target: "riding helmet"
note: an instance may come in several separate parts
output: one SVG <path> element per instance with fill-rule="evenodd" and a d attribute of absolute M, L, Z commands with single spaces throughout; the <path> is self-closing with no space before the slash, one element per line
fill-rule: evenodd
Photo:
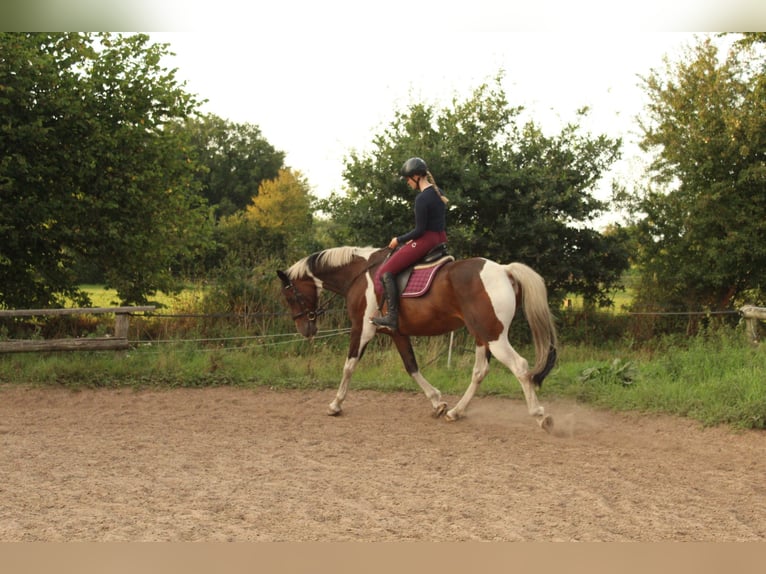
<path fill-rule="evenodd" d="M 407 160 L 402 167 L 400 171 L 401 177 L 406 178 L 416 175 L 426 176 L 428 169 L 424 160 L 418 157 L 414 157 Z"/>

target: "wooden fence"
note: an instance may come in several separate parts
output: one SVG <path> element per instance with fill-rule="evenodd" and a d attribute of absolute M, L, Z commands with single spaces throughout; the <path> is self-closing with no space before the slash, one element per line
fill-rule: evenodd
<path fill-rule="evenodd" d="M 156 306 L 128 306 L 122 307 L 54 309 L 0 310 L 0 318 L 7 317 L 55 316 L 68 315 L 115 314 L 114 336 L 55 339 L 25 339 L 0 341 L 0 353 L 11 353 L 45 351 L 108 350 L 124 350 L 130 347 L 128 336 L 130 314 L 155 311 Z M 749 339 L 755 343 L 760 342 L 759 321 L 766 320 L 766 308 L 748 305 L 739 309 L 740 314 L 746 322 Z"/>
<path fill-rule="evenodd" d="M 54 309 L 0 310 L 0 318 L 7 317 L 55 316 L 68 315 L 107 314 L 115 314 L 114 336 L 55 339 L 25 339 L 0 341 L 0 353 L 10 353 L 44 351 L 108 350 L 123 350 L 129 348 L 128 334 L 129 326 L 129 318 L 132 313 L 153 311 L 156 306 L 129 306 L 125 307 Z"/>
<path fill-rule="evenodd" d="M 741 308 L 740 313 L 746 321 L 747 326 L 747 330 L 751 340 L 756 343 L 760 341 L 758 320 L 766 320 L 766 308 L 752 306 L 748 305 Z"/>

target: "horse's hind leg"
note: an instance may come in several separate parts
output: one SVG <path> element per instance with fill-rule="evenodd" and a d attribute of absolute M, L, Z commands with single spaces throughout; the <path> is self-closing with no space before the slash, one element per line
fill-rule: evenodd
<path fill-rule="evenodd" d="M 481 382 L 485 377 L 489 370 L 489 349 L 485 346 L 477 345 L 475 353 L 475 362 L 472 374 L 471 383 L 455 407 L 448 411 L 445 416 L 446 420 L 451 421 L 455 421 L 463 415 L 469 403 L 473 397 Z"/>
<path fill-rule="evenodd" d="M 542 428 L 549 432 L 552 427 L 554 421 L 550 415 L 546 415 L 543 407 L 539 402 L 535 390 L 535 386 L 532 380 L 527 360 L 525 359 L 515 351 L 508 341 L 500 340 L 490 343 L 491 354 L 510 369 L 519 381 L 527 404 L 529 414 L 537 418 L 538 422 Z"/>
<path fill-rule="evenodd" d="M 441 400 L 441 392 L 430 384 L 420 372 L 409 337 L 397 334 L 392 336 L 393 340 L 402 359 L 406 370 L 424 392 L 426 396 L 431 402 L 433 411 L 432 415 L 437 418 L 443 415 L 447 409 L 447 403 Z"/>

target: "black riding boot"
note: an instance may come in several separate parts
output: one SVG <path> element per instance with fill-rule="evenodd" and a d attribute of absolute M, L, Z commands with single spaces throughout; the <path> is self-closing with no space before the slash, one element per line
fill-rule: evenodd
<path fill-rule="evenodd" d="M 387 327 L 395 331 L 398 327 L 398 318 L 399 296 L 398 289 L 396 283 L 395 276 L 391 273 L 384 273 L 382 277 L 382 281 L 385 291 L 385 298 L 387 301 L 387 307 L 388 315 L 381 317 L 374 317 L 371 322 L 380 327 Z"/>

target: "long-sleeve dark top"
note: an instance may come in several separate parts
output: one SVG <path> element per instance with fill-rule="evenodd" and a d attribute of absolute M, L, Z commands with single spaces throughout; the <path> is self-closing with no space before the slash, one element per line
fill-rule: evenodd
<path fill-rule="evenodd" d="M 439 194 L 434 186 L 429 186 L 418 194 L 415 199 L 414 207 L 415 217 L 415 228 L 401 236 L 397 237 L 397 241 L 401 245 L 413 239 L 416 239 L 421 236 L 427 231 L 446 231 L 446 207 Z"/>

